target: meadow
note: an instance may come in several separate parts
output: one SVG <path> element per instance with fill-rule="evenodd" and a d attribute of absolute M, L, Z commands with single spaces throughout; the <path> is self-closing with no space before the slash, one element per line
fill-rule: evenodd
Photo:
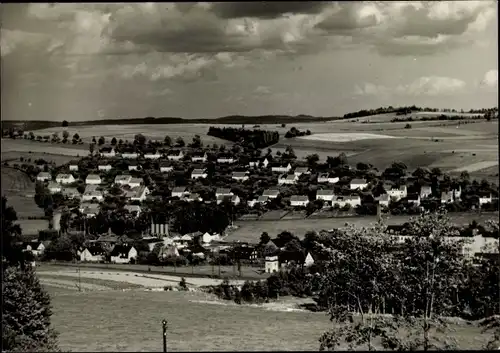
<path fill-rule="evenodd" d="M 51 296 L 53 309 L 52 324 L 59 333 L 60 348 L 64 351 L 162 351 L 162 332 L 161 321 L 165 318 L 168 322 L 167 338 L 169 351 L 299 350 L 316 351 L 319 347 L 318 339 L 323 332 L 332 327 L 325 313 L 314 313 L 299 309 L 297 303 L 305 301 L 289 298 L 283 299 L 276 303 L 261 305 L 238 305 L 231 302 L 223 302 L 210 295 L 198 292 L 155 292 L 138 289 L 134 290 L 104 290 L 99 287 L 86 286 L 87 290 L 79 292 L 76 287 L 72 289 L 49 285 L 44 286 Z M 479 348 L 487 339 L 475 325 L 453 324 L 451 336 L 457 338 L 459 349 Z"/>
<path fill-rule="evenodd" d="M 237 229 L 230 231 L 225 239 L 227 241 L 239 241 L 253 243 L 258 243 L 263 232 L 267 232 L 272 238 L 284 231 L 290 231 L 295 235 L 302 239 L 308 231 L 318 231 L 344 227 L 349 224 L 359 227 L 369 227 L 377 222 L 376 216 L 364 216 L 362 217 L 328 218 L 317 218 L 295 219 L 288 220 L 282 219 L 278 221 L 263 220 L 253 221 L 235 221 L 234 225 L 238 227 Z M 452 222 L 458 225 L 467 225 L 474 220 L 481 224 L 490 219 L 498 219 L 498 212 L 492 212 L 490 213 L 450 213 L 448 216 Z M 391 216 L 386 221 L 387 224 L 394 225 L 402 224 L 410 220 L 410 216 Z"/>

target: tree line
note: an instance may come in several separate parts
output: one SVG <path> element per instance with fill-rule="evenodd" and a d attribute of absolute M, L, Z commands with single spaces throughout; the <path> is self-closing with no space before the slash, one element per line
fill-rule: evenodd
<path fill-rule="evenodd" d="M 264 148 L 276 144 L 279 140 L 279 134 L 277 131 L 255 130 L 250 130 L 242 128 L 230 128 L 226 127 L 222 128 L 211 126 L 208 131 L 207 135 L 223 139 L 234 142 L 240 143 L 241 145 L 256 148 Z"/>

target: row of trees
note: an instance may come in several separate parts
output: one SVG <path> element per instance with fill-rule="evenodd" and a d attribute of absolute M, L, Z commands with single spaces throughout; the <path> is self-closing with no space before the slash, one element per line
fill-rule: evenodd
<path fill-rule="evenodd" d="M 286 138 L 300 137 L 301 136 L 311 135 L 311 130 L 301 131 L 293 126 L 289 131 L 286 132 L 285 137 Z"/>
<path fill-rule="evenodd" d="M 279 140 L 279 133 L 275 131 L 257 130 L 251 130 L 240 128 L 230 128 L 226 127 L 222 128 L 211 126 L 208 131 L 207 135 L 216 137 L 234 142 L 240 143 L 242 146 L 246 146 L 254 148 L 262 148 L 270 146 L 277 143 Z"/>

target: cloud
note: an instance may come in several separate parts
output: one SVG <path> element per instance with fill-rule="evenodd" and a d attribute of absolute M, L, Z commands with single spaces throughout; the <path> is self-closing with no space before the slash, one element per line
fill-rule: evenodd
<path fill-rule="evenodd" d="M 414 81 L 408 84 L 400 85 L 390 88 L 383 85 L 377 85 L 370 83 L 364 83 L 362 86 L 356 85 L 354 90 L 354 94 L 368 96 L 393 96 L 397 95 L 412 96 L 431 96 L 448 95 L 457 93 L 463 91 L 467 84 L 464 81 L 454 78 L 434 76 L 428 77 L 421 77 Z"/>
<path fill-rule="evenodd" d="M 289 14 L 319 14 L 324 8 L 328 6 L 328 2 L 318 1 L 295 1 L 273 2 L 255 1 L 253 2 L 236 2 L 214 3 L 212 9 L 217 16 L 224 19 L 237 18 L 249 18 L 274 19 Z"/>
<path fill-rule="evenodd" d="M 497 88 L 498 86 L 498 70 L 496 69 L 492 69 L 485 73 L 484 77 L 480 83 L 481 86 L 491 88 Z"/>
<path fill-rule="evenodd" d="M 254 94 L 261 95 L 266 95 L 271 94 L 271 91 L 269 87 L 265 86 L 259 86 L 254 90 Z"/>
<path fill-rule="evenodd" d="M 340 33 L 353 30 L 371 27 L 378 25 L 380 23 L 382 14 L 376 5 L 371 4 L 367 5 L 362 3 L 353 3 L 347 3 L 337 4 L 333 12 L 316 25 L 317 28 L 324 30 L 330 33 Z"/>

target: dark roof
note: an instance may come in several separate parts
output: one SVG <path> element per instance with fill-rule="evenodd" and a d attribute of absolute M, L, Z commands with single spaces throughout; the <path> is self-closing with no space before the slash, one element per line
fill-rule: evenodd
<path fill-rule="evenodd" d="M 121 257 L 127 257 L 130 250 L 131 250 L 132 246 L 130 245 L 115 245 L 110 255 L 114 257 L 120 256 Z"/>
<path fill-rule="evenodd" d="M 87 249 L 90 253 L 92 256 L 99 255 L 104 255 L 105 253 L 104 249 L 98 244 L 94 244 L 88 247 L 87 248 Z"/>
<path fill-rule="evenodd" d="M 294 261 L 300 263 L 304 262 L 305 258 L 304 254 L 302 252 L 290 251 L 282 251 L 278 256 L 280 262 L 290 261 Z"/>
<path fill-rule="evenodd" d="M 279 248 L 281 248 L 285 246 L 287 242 L 281 238 L 273 238 L 275 239 L 271 239 L 271 242 Z"/>
<path fill-rule="evenodd" d="M 100 148 L 100 150 L 101 154 L 102 152 L 107 153 L 111 152 L 114 149 L 111 147 L 104 147 Z"/>

